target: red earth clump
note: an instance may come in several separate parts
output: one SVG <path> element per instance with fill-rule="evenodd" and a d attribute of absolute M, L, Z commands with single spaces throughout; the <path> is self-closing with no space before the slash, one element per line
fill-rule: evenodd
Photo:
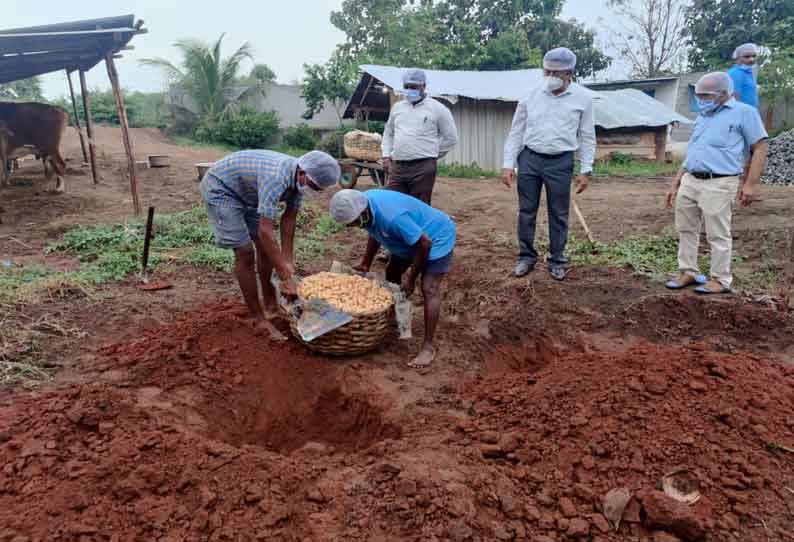
<path fill-rule="evenodd" d="M 522 503 L 533 532 L 553 536 L 562 531 L 573 537 L 598 536 L 600 540 L 622 540 L 625 535 L 646 535 L 650 529 L 659 529 L 688 540 L 706 536 L 711 540 L 763 540 L 768 534 L 777 539 L 793 539 L 794 454 L 784 449 L 794 447 L 794 369 L 747 354 L 726 355 L 695 348 L 684 349 L 648 345 L 619 353 L 560 354 L 544 343 L 530 347 L 498 351 L 489 364 L 493 370 L 467 390 L 477 416 L 460 425 L 461 438 L 472 443 L 479 441 L 482 456 L 514 473 L 523 488 Z M 662 476 L 678 469 L 689 470 L 698 482 L 702 498 L 693 506 L 676 507 L 676 503 L 659 502 L 659 492 L 654 492 Z M 603 498 L 609 490 L 626 487 L 636 496 L 628 507 L 618 534 L 608 536 L 602 510 Z M 671 510 L 690 517 L 673 519 Z"/>
<path fill-rule="evenodd" d="M 702 349 L 642 345 L 626 352 L 565 352 L 548 340 L 474 353 L 486 360 L 483 376 L 457 375 L 413 404 L 395 406 L 400 392 L 389 394 L 366 381 L 367 372 L 345 361 L 313 356 L 295 342 L 275 343 L 253 329 L 238 304 L 221 304 L 184 315 L 168 325 L 153 324 L 135 336 L 100 348 L 92 362 L 97 375 L 87 383 L 47 388 L 30 395 L 11 396 L 0 403 L 0 542 L 89 541 L 412 541 L 560 541 L 791 540 L 794 473 L 793 369 L 750 354 L 719 354 Z M 695 505 L 682 505 L 657 490 L 660 477 L 674 470 L 685 471 L 680 487 L 703 494 Z M 622 487 L 632 494 L 617 533 L 603 514 L 603 496 Z"/>

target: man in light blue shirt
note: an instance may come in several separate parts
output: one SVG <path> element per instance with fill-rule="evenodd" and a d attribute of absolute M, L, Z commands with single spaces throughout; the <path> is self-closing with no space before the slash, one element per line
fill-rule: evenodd
<path fill-rule="evenodd" d="M 734 91 L 734 97 L 741 102 L 751 106 L 757 109 L 759 101 L 757 91 L 757 85 L 753 71 L 753 67 L 756 61 L 759 52 L 757 46 L 752 43 L 746 43 L 736 48 L 733 54 L 733 58 L 736 63 L 727 71 L 733 81 Z"/>
<path fill-rule="evenodd" d="M 435 357 L 433 339 L 439 317 L 441 300 L 440 287 L 443 277 L 450 271 L 456 236 L 455 224 L 445 213 L 433 208 L 416 198 L 392 190 L 371 190 L 364 193 L 354 190 L 340 190 L 330 201 L 330 214 L 335 221 L 346 225 L 364 228 L 369 234 L 367 248 L 361 262 L 355 270 L 368 273 L 381 244 L 392 254 L 386 270 L 386 278 L 389 282 L 401 284 L 404 292 L 409 296 L 414 292 L 417 279 L 421 274 L 424 299 L 425 335 L 422 349 L 409 365 L 415 368 L 428 367 Z"/>
<path fill-rule="evenodd" d="M 767 153 L 767 134 L 756 109 L 734 100 L 731 76 L 723 72 L 714 72 L 705 75 L 697 82 L 695 90 L 700 114 L 696 121 L 693 134 L 689 142 L 686 160 L 674 180 L 666 199 L 668 209 L 675 204 L 675 222 L 679 235 L 678 259 L 680 275 L 666 284 L 669 289 L 680 289 L 701 283 L 694 291 L 703 294 L 729 293 L 732 282 L 731 268 L 732 246 L 731 224 L 733 202 L 738 192 L 738 202 L 745 207 L 759 199 L 759 184 Z M 699 278 L 698 261 L 698 245 L 703 222 L 711 251 L 710 276 L 708 280 Z"/>

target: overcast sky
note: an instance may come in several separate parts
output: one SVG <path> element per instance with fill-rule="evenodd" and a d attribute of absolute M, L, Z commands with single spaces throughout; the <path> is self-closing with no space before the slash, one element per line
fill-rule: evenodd
<path fill-rule="evenodd" d="M 159 71 L 138 65 L 138 58 L 163 57 L 175 62 L 179 59 L 172 45 L 176 39 L 196 38 L 211 42 L 225 32 L 225 51 L 230 52 L 247 40 L 252 44 L 257 61 L 267 64 L 275 70 L 279 82 L 288 83 L 303 77 L 303 63 L 318 63 L 326 61 L 335 47 L 345 36 L 329 22 L 330 11 L 340 8 L 342 0 L 83 0 L 75 2 L 60 0 L 3 0 L 2 28 L 30 26 L 133 13 L 139 19 L 143 19 L 150 33 L 133 38 L 134 51 L 124 51 L 124 58 L 117 62 L 122 85 L 130 90 L 158 91 L 164 88 L 164 79 Z M 607 15 L 603 0 L 566 0 L 563 18 L 576 18 L 595 28 L 599 27 L 598 18 Z M 44 76 L 45 94 L 50 98 L 56 98 L 68 92 L 65 76 L 61 73 Z M 87 74 L 89 86 L 106 88 L 108 84 L 104 64 L 100 64 Z"/>

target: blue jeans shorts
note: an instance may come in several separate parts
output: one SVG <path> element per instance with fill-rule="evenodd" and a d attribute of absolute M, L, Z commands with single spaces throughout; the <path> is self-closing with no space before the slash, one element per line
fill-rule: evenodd
<path fill-rule="evenodd" d="M 209 220 L 214 232 L 215 242 L 218 247 L 233 249 L 248 246 L 258 234 L 258 213 L 256 208 L 248 207 L 241 202 L 232 198 L 222 198 L 223 205 L 218 205 L 212 202 L 218 200 L 212 197 L 212 193 L 205 177 L 200 186 L 200 190 L 205 202 Z"/>
<path fill-rule="evenodd" d="M 440 275 L 448 273 L 451 270 L 453 257 L 453 253 L 452 251 L 445 256 L 434 260 L 428 260 L 422 270 L 422 274 L 436 275 Z M 403 272 L 411 266 L 412 262 L 402 259 L 392 253 L 391 259 Z"/>

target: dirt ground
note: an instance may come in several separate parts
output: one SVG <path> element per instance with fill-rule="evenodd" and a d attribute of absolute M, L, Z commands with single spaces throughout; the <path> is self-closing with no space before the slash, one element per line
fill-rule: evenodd
<path fill-rule="evenodd" d="M 659 284 L 623 269 L 586 266 L 574 269 L 565 283 L 555 283 L 540 269 L 522 281 L 508 277 L 514 263 L 515 195 L 495 180 L 440 179 L 433 202 L 457 221 L 459 236 L 454 268 L 447 281 L 438 340 L 440 354 L 431 370 L 421 374 L 404 366 L 421 339 L 421 309 L 417 301 L 413 340 L 400 341 L 393 335 L 374 353 L 353 359 L 315 357 L 294 342 L 277 346 L 247 326 L 233 276 L 186 266 L 168 277 L 174 289 L 141 293 L 134 278 L 102 288 L 98 296 L 58 299 L 5 316 L 19 323 L 46 313 L 83 333 L 53 338 L 44 349 L 58 371 L 54 381 L 32 390 L 5 390 L 0 399 L 0 541 L 67 540 L 531 540 L 794 540 L 794 387 L 794 320 L 791 315 L 745 295 L 710 299 L 668 292 Z M 75 137 L 68 137 L 66 195 L 46 191 L 38 164 L 24 165 L 11 188 L 0 191 L 0 256 L 18 262 L 39 262 L 68 268 L 76 263 L 60 255 L 43 255 L 43 248 L 73 225 L 124 221 L 132 209 L 119 130 L 101 127 L 97 134 L 102 182 L 93 187 Z M 667 180 L 597 179 L 578 200 L 597 239 L 606 242 L 637 233 L 659 234 L 672 225 L 672 213 L 661 207 Z M 163 212 L 183 210 L 199 202 L 194 163 L 219 158 L 217 150 L 178 147 L 154 130 L 132 130 L 138 160 L 150 153 L 171 155 L 171 168 L 142 171 L 139 180 L 142 205 Z M 764 186 L 762 203 L 736 212 L 734 241 L 741 271 L 785 265 L 794 189 Z M 694 506 L 681 505 L 656 491 L 660 476 L 680 468 L 689 471 L 703 497 Z M 302 274 L 327 269 L 332 258 L 350 261 L 364 249 L 361 231 L 335 238 L 343 249 L 317 261 L 298 262 Z M 608 524 L 602 498 L 609 490 L 623 487 L 633 494 L 617 532 Z"/>

